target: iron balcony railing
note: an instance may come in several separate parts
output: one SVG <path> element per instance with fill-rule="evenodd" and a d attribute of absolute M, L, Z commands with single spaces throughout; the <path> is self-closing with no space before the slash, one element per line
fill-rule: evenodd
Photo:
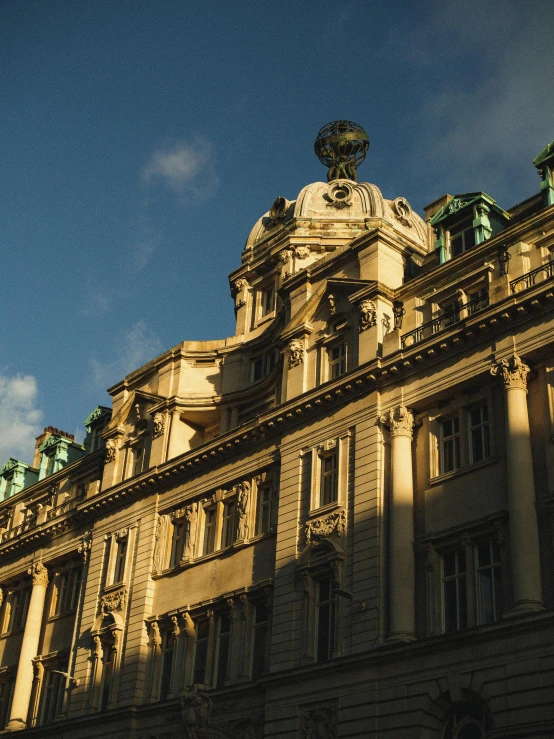
<path fill-rule="evenodd" d="M 552 260 L 547 263 L 525 274 L 520 277 L 510 281 L 510 290 L 513 295 L 533 286 L 538 282 L 542 282 L 551 278 L 554 276 L 554 260 Z"/>
<path fill-rule="evenodd" d="M 401 345 L 403 349 L 407 348 L 428 338 L 446 329 L 464 318 L 469 316 L 489 306 L 489 299 L 488 295 L 483 295 L 444 313 L 430 321 L 407 333 L 401 337 Z M 465 311 L 465 315 L 461 314 Z"/>

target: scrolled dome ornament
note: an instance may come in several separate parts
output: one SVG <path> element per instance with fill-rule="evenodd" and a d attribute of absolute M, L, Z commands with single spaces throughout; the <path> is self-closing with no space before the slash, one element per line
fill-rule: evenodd
<path fill-rule="evenodd" d="M 315 152 L 320 161 L 329 168 L 327 177 L 328 181 L 339 179 L 349 179 L 357 182 L 357 168 L 364 160 L 370 143 L 367 134 L 362 127 L 351 121 L 342 120 L 331 122 L 322 127 L 317 136 L 314 146 Z"/>

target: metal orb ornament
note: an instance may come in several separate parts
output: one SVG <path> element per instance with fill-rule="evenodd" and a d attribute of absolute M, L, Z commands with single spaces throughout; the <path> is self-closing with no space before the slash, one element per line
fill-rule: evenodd
<path fill-rule="evenodd" d="M 346 179 L 357 181 L 357 166 L 361 164 L 365 158 L 370 143 L 367 134 L 362 127 L 351 121 L 341 120 L 331 122 L 322 127 L 318 134 L 314 147 L 317 156 L 321 162 L 329 168 L 327 180 Z"/>

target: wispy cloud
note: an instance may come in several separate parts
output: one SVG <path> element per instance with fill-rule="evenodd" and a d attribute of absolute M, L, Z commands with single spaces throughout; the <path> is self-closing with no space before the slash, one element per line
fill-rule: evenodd
<path fill-rule="evenodd" d="M 81 314 L 85 316 L 93 316 L 104 315 L 110 311 L 112 306 L 112 300 L 108 292 L 104 287 L 96 285 L 88 285 L 84 292 L 84 302 L 80 310 Z"/>
<path fill-rule="evenodd" d="M 111 361 L 103 362 L 94 357 L 91 361 L 94 385 L 95 389 L 106 388 L 121 380 L 128 374 L 154 358 L 163 351 L 162 343 L 158 337 L 144 321 L 139 321 L 126 331 L 121 331 L 116 339 L 116 348 L 114 352 L 115 357 Z"/>
<path fill-rule="evenodd" d="M 42 429 L 40 425 L 42 417 L 42 413 L 37 404 L 38 393 L 36 379 L 31 375 L 0 375 L 0 467 L 10 457 L 20 458 L 28 462 L 32 462 L 35 438 Z"/>
<path fill-rule="evenodd" d="M 421 113 L 434 159 L 449 168 L 452 181 L 462 182 L 478 189 L 491 182 L 498 192 L 504 182 L 508 191 L 508 181 L 519 172 L 525 156 L 532 176 L 531 160 L 553 137 L 554 101 L 551 70 L 554 65 L 554 14 L 549 3 L 505 1 L 501 4 L 479 0 L 467 0 L 463 3 L 440 4 L 440 34 L 452 41 L 449 51 L 454 56 L 464 53 L 481 57 L 484 73 L 461 89 L 455 83 L 434 85 L 430 78 L 432 91 L 424 102 Z M 489 17 L 489 23 L 475 24 L 469 18 Z M 481 174 L 479 183 L 474 181 L 477 171 Z M 515 161 L 514 152 L 521 158 Z"/>
<path fill-rule="evenodd" d="M 219 183 L 219 178 L 215 170 L 215 158 L 213 144 L 205 139 L 199 138 L 192 141 L 178 140 L 154 152 L 142 173 L 143 181 L 149 184 L 161 182 L 180 196 L 191 195 L 198 198 L 205 198 L 211 196 L 215 191 Z"/>
<path fill-rule="evenodd" d="M 149 232 L 144 234 L 142 238 L 136 243 L 133 256 L 134 266 L 136 273 L 141 272 L 146 266 L 159 245 L 159 239 L 153 233 Z"/>

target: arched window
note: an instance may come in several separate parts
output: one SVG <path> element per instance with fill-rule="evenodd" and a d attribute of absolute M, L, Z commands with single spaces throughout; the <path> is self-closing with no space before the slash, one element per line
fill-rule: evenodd
<path fill-rule="evenodd" d="M 486 718 L 483 708 L 470 703 L 458 703 L 453 705 L 449 712 L 443 731 L 442 739 L 487 739 L 488 735 L 486 729 Z"/>

